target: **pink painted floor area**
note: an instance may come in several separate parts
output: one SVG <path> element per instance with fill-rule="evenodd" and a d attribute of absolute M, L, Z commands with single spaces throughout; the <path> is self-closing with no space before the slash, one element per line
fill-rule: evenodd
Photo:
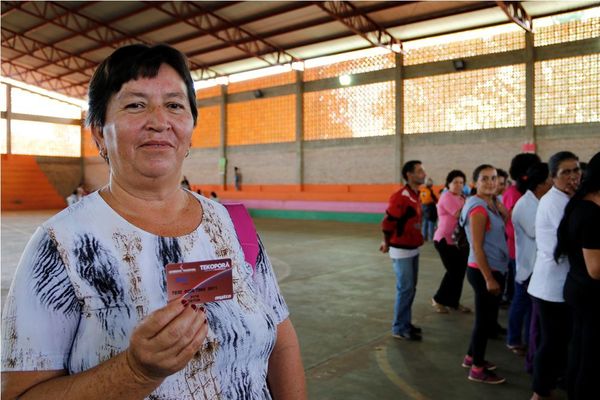
<path fill-rule="evenodd" d="M 360 202 L 341 202 L 319 201 L 299 201 L 277 200 L 240 200 L 248 209 L 266 209 L 289 210 L 319 211 L 336 212 L 349 212 L 372 213 L 384 213 L 388 203 Z"/>

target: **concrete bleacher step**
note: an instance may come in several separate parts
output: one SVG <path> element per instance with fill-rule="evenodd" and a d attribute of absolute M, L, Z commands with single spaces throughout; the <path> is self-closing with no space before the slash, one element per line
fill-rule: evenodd
<path fill-rule="evenodd" d="M 66 202 L 49 180 L 38 164 L 35 156 L 23 155 L 12 155 L 2 154 L 1 159 L 2 176 L 1 183 L 1 211 L 52 209 L 63 208 L 66 206 Z"/>

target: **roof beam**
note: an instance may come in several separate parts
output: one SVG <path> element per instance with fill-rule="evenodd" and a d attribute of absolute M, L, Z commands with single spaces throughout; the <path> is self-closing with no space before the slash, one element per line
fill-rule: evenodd
<path fill-rule="evenodd" d="M 526 11 L 520 3 L 516 1 L 497 1 L 498 5 L 509 18 L 510 19 L 526 31 L 532 32 L 532 18 Z"/>
<path fill-rule="evenodd" d="M 20 55 L 9 60 L 14 63 L 22 57 L 28 56 L 46 63 L 42 66 L 36 66 L 36 70 L 40 70 L 47 65 L 57 65 L 71 71 L 75 69 L 85 70 L 94 67 L 97 63 L 94 61 L 81 56 L 76 55 L 51 45 L 46 44 L 19 34 L 3 26 L 2 31 L 2 46 L 8 47 L 13 51 L 18 52 Z M 55 79 L 61 79 L 63 76 L 56 76 Z M 9 38 L 7 34 L 11 35 Z"/>
<path fill-rule="evenodd" d="M 199 30 L 203 33 L 211 36 L 236 48 L 249 56 L 258 58 L 270 65 L 276 65 L 287 62 L 298 61 L 295 57 L 278 47 L 244 29 L 237 26 L 232 22 L 205 8 L 200 3 L 184 2 L 150 2 L 151 5 L 174 18 Z M 186 17 L 192 13 L 193 8 L 204 12 L 197 17 L 191 18 Z M 242 45 L 235 43 L 241 38 L 252 38 L 252 40 Z M 190 52 L 187 57 L 195 56 L 197 52 Z M 266 57 L 270 53 L 274 53 L 273 57 Z"/>
<path fill-rule="evenodd" d="M 301 22 L 291 26 L 283 28 L 279 28 L 274 30 L 262 33 L 261 37 L 265 39 L 292 32 L 310 28 L 332 22 L 336 20 L 331 15 L 327 14 L 327 16 Z M 364 12 L 374 12 L 388 9 L 398 7 L 398 3 L 386 1 L 386 2 L 377 3 L 363 8 Z M 202 49 L 200 53 L 194 55 L 200 55 L 203 53 L 207 53 L 224 49 L 230 46 L 227 44 L 219 44 L 206 48 Z M 243 44 L 250 39 L 242 39 L 236 43 L 239 44 Z M 351 12 L 344 16 L 348 17 L 357 15 L 355 12 Z M 183 41 L 191 39 L 193 37 L 188 37 L 184 38 L 177 38 Z M 299 2 L 304 4 L 313 5 L 311 2 Z M 408 4 L 413 2 L 403 2 L 402 5 Z M 298 47 L 294 45 L 292 46 L 285 46 L 289 48 Z M 235 21 L 238 23 L 242 24 L 246 22 Z M 345 36 L 351 36 L 354 34 L 345 34 Z"/>
<path fill-rule="evenodd" d="M 346 26 L 356 34 L 362 37 L 374 46 L 382 47 L 397 53 L 401 51 L 402 45 L 401 41 L 393 36 L 388 31 L 366 15 L 360 12 L 353 4 L 348 1 L 326 1 L 317 4 L 321 9 Z M 354 12 L 354 16 L 346 16 L 352 12 Z"/>
<path fill-rule="evenodd" d="M 35 70 L 31 70 L 27 68 L 14 64 L 10 61 L 4 60 L 1 64 L 2 75 L 6 77 L 15 79 L 29 84 L 33 84 L 47 89 L 53 91 L 65 94 L 65 95 L 77 98 L 85 98 L 87 92 L 85 87 L 79 86 L 72 86 L 66 85 L 64 81 L 56 79 L 50 76 Z M 47 83 L 44 85 L 40 84 L 41 80 Z"/>
<path fill-rule="evenodd" d="M 164 23 L 159 24 L 147 29 L 127 35 L 143 43 L 150 44 L 149 42 L 141 38 L 144 35 L 174 25 L 179 21 L 174 22 L 170 20 Z M 152 8 L 151 6 L 146 4 L 141 9 L 137 9 L 113 19 L 112 23 L 118 22 L 136 15 Z M 207 75 L 214 76 L 219 76 L 217 72 L 212 70 L 205 65 L 190 60 L 191 68 L 198 70 L 203 70 Z M 106 43 L 106 44 L 114 48 L 120 47 L 121 45 L 128 44 L 119 39 Z M 100 49 L 104 47 L 104 44 L 100 44 L 88 49 L 84 52 L 92 52 Z M 236 2 L 228 2 L 225 4 L 216 6 L 215 9 L 223 8 L 238 3 Z M 77 34 L 74 34 L 62 39 L 58 42 L 70 39 L 77 36 Z M 80 71 L 72 71 L 75 72 L 82 72 Z"/>
<path fill-rule="evenodd" d="M 248 24 L 257 22 L 274 16 L 278 16 L 285 13 L 312 6 L 312 2 L 306 1 L 296 1 L 271 10 L 269 10 L 257 15 L 254 15 L 234 21 L 236 25 L 241 26 Z M 199 34 L 196 32 L 184 35 L 173 39 L 172 43 L 176 44 L 188 41 L 194 39 L 198 40 L 205 36 L 216 34 L 221 30 L 227 28 L 226 25 L 225 27 L 217 28 L 213 31 L 205 33 Z M 221 48 L 226 48 L 230 46 L 227 44 L 217 45 Z M 265 35 L 261 34 L 261 38 L 266 39 Z M 253 39 L 249 38 L 246 40 L 249 41 Z M 237 44 L 245 43 L 243 41 Z M 217 11 L 215 8 L 213 11 Z"/>
<path fill-rule="evenodd" d="M 49 23 L 55 25 L 72 33 L 71 37 L 82 36 L 87 38 L 104 46 L 111 46 L 107 41 L 112 37 L 112 43 L 114 43 L 116 38 L 120 35 L 120 41 L 122 44 L 135 42 L 135 40 L 129 37 L 124 33 L 113 29 L 102 23 L 72 11 L 61 5 L 50 2 L 32 2 L 18 5 L 20 11 L 38 18 L 44 19 Z M 49 19 L 48 15 L 51 10 L 59 16 L 53 19 Z M 27 4 L 32 4 L 32 9 L 24 6 Z M 52 63 L 49 63 L 39 67 L 41 68 L 46 67 Z M 54 61 L 59 62 L 65 61 L 65 58 Z M 75 23 L 76 27 L 71 26 Z"/>
<path fill-rule="evenodd" d="M 389 21 L 382 26 L 387 29 L 408 24 L 454 15 L 458 11 L 454 10 L 445 10 L 441 11 Z M 293 49 L 329 41 L 343 39 L 349 37 L 354 36 L 354 32 L 348 31 L 343 33 L 333 34 L 326 37 L 312 38 L 308 40 L 293 43 L 286 46 L 288 49 Z M 287 29 L 280 29 L 265 33 L 263 37 L 269 37 L 315 26 L 332 21 L 332 18 L 327 17 L 326 21 L 321 20 L 318 24 L 312 24 L 313 21 L 303 22 Z M 476 11 L 484 9 L 488 9 L 496 7 L 495 1 L 486 1 L 466 5 L 460 8 L 458 12 L 461 13 Z M 218 63 L 222 64 L 239 61 L 244 59 L 244 57 L 231 57 Z M 211 48 L 211 51 L 217 50 L 216 46 Z M 390 4 L 393 2 L 386 2 L 385 3 Z M 398 6 L 395 3 L 394 7 Z"/>
<path fill-rule="evenodd" d="M 33 7 L 20 7 L 20 10 L 31 15 L 39 18 L 46 19 L 52 24 L 93 41 L 108 46 L 108 42 L 120 38 L 130 39 L 126 33 L 111 27 L 96 19 L 91 18 L 72 10 L 57 2 L 29 2 Z M 48 19 L 49 12 L 57 14 L 57 18 Z"/>
<path fill-rule="evenodd" d="M 178 20 L 168 19 L 167 21 L 151 26 L 143 30 L 135 32 L 134 35 L 137 37 L 150 34 L 157 31 L 179 24 L 182 21 Z M 227 2 L 222 2 L 222 4 L 218 4 L 210 9 L 213 11 L 217 11 L 224 8 L 234 5 L 241 2 L 235 1 L 229 1 Z M 187 18 L 194 18 L 205 14 L 205 10 L 198 10 L 193 13 L 187 16 Z M 196 32 L 189 35 L 191 37 L 185 40 L 193 38 L 198 38 L 205 35 Z M 147 10 L 157 8 L 153 5 L 149 4 L 145 4 L 143 10 Z M 178 38 L 174 40 L 170 40 L 169 44 L 173 46 L 181 42 Z M 120 17 L 116 20 L 121 20 L 126 17 Z"/>
<path fill-rule="evenodd" d="M 51 20 L 46 17 L 45 16 L 41 23 L 28 28 L 27 30 L 20 33 L 22 35 L 24 35 L 38 30 L 49 24 L 51 24 Z M 80 11 L 85 8 L 97 3 L 97 1 L 87 1 L 69 9 L 72 11 Z M 56 15 L 52 19 L 65 17 L 68 11 L 64 11 L 64 12 Z M 77 35 L 71 34 L 68 38 L 64 38 L 59 41 L 61 41 L 69 39 Z"/>
<path fill-rule="evenodd" d="M 125 45 L 141 42 L 148 45 L 153 44 L 138 36 L 132 36 L 127 33 L 117 29 L 112 28 L 105 24 L 97 20 L 82 15 L 76 12 L 73 12 L 62 5 L 52 3 L 44 7 L 52 6 L 65 12 L 62 17 L 48 22 L 62 27 L 74 33 L 69 37 L 83 36 L 99 44 L 92 49 L 89 49 L 84 52 L 89 52 L 106 46 L 116 48 Z M 195 70 L 199 70 L 201 75 L 214 76 L 220 75 L 217 72 L 202 64 L 194 62 L 191 67 Z M 66 74 L 62 74 L 57 78 L 61 78 L 67 75 L 77 73 L 82 73 L 90 67 L 84 66 L 74 69 Z M 135 15 L 140 12 L 152 8 L 149 6 L 144 6 L 141 10 L 139 9 L 118 17 L 122 19 Z M 69 21 L 76 21 L 81 30 L 74 30 L 68 25 Z M 47 8 L 41 9 L 36 6 L 36 11 L 44 13 L 47 12 Z M 55 60 L 56 63 L 66 62 L 66 58 Z M 42 68 L 52 64 L 50 63 L 40 66 Z M 62 21 L 61 25 L 56 23 L 57 20 Z M 28 11 L 30 15 L 35 15 Z M 99 64 L 94 61 L 94 65 Z"/>
<path fill-rule="evenodd" d="M 13 13 L 18 9 L 18 5 L 19 1 L 2 1 L 1 4 L 2 9 L 1 13 L 1 17 L 3 18 Z"/>

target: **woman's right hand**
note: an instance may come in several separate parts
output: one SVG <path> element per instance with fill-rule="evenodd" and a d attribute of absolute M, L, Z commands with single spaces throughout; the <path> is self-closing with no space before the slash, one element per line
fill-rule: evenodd
<path fill-rule="evenodd" d="M 388 253 L 389 251 L 389 246 L 385 243 L 387 242 L 383 241 L 381 242 L 379 250 L 383 253 Z"/>
<path fill-rule="evenodd" d="M 207 335 L 208 327 L 204 310 L 191 305 L 185 300 L 178 299 L 169 303 L 164 307 L 151 313 L 133 331 L 130 341 L 130 345 L 126 352 L 128 366 L 140 383 L 159 382 L 168 376 L 184 368 L 201 347 Z"/>
<path fill-rule="evenodd" d="M 492 277 L 486 280 L 486 287 L 489 293 L 493 295 L 499 295 L 501 292 L 501 288 L 497 281 Z"/>

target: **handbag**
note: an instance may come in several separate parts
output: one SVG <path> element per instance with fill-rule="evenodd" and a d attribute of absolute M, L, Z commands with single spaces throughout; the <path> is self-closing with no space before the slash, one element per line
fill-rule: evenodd
<path fill-rule="evenodd" d="M 465 230 L 465 228 L 463 224 L 462 225 L 459 219 L 455 228 L 452 233 L 452 240 L 454 241 L 454 245 L 460 249 L 467 249 L 469 248 L 469 244 Z"/>
<path fill-rule="evenodd" d="M 257 232 L 251 217 L 248 211 L 244 205 L 240 203 L 225 203 L 224 206 L 227 210 L 233 223 L 236 233 L 244 254 L 245 259 L 251 266 L 254 273 L 256 269 L 257 260 L 260 249 L 258 241 Z"/>

